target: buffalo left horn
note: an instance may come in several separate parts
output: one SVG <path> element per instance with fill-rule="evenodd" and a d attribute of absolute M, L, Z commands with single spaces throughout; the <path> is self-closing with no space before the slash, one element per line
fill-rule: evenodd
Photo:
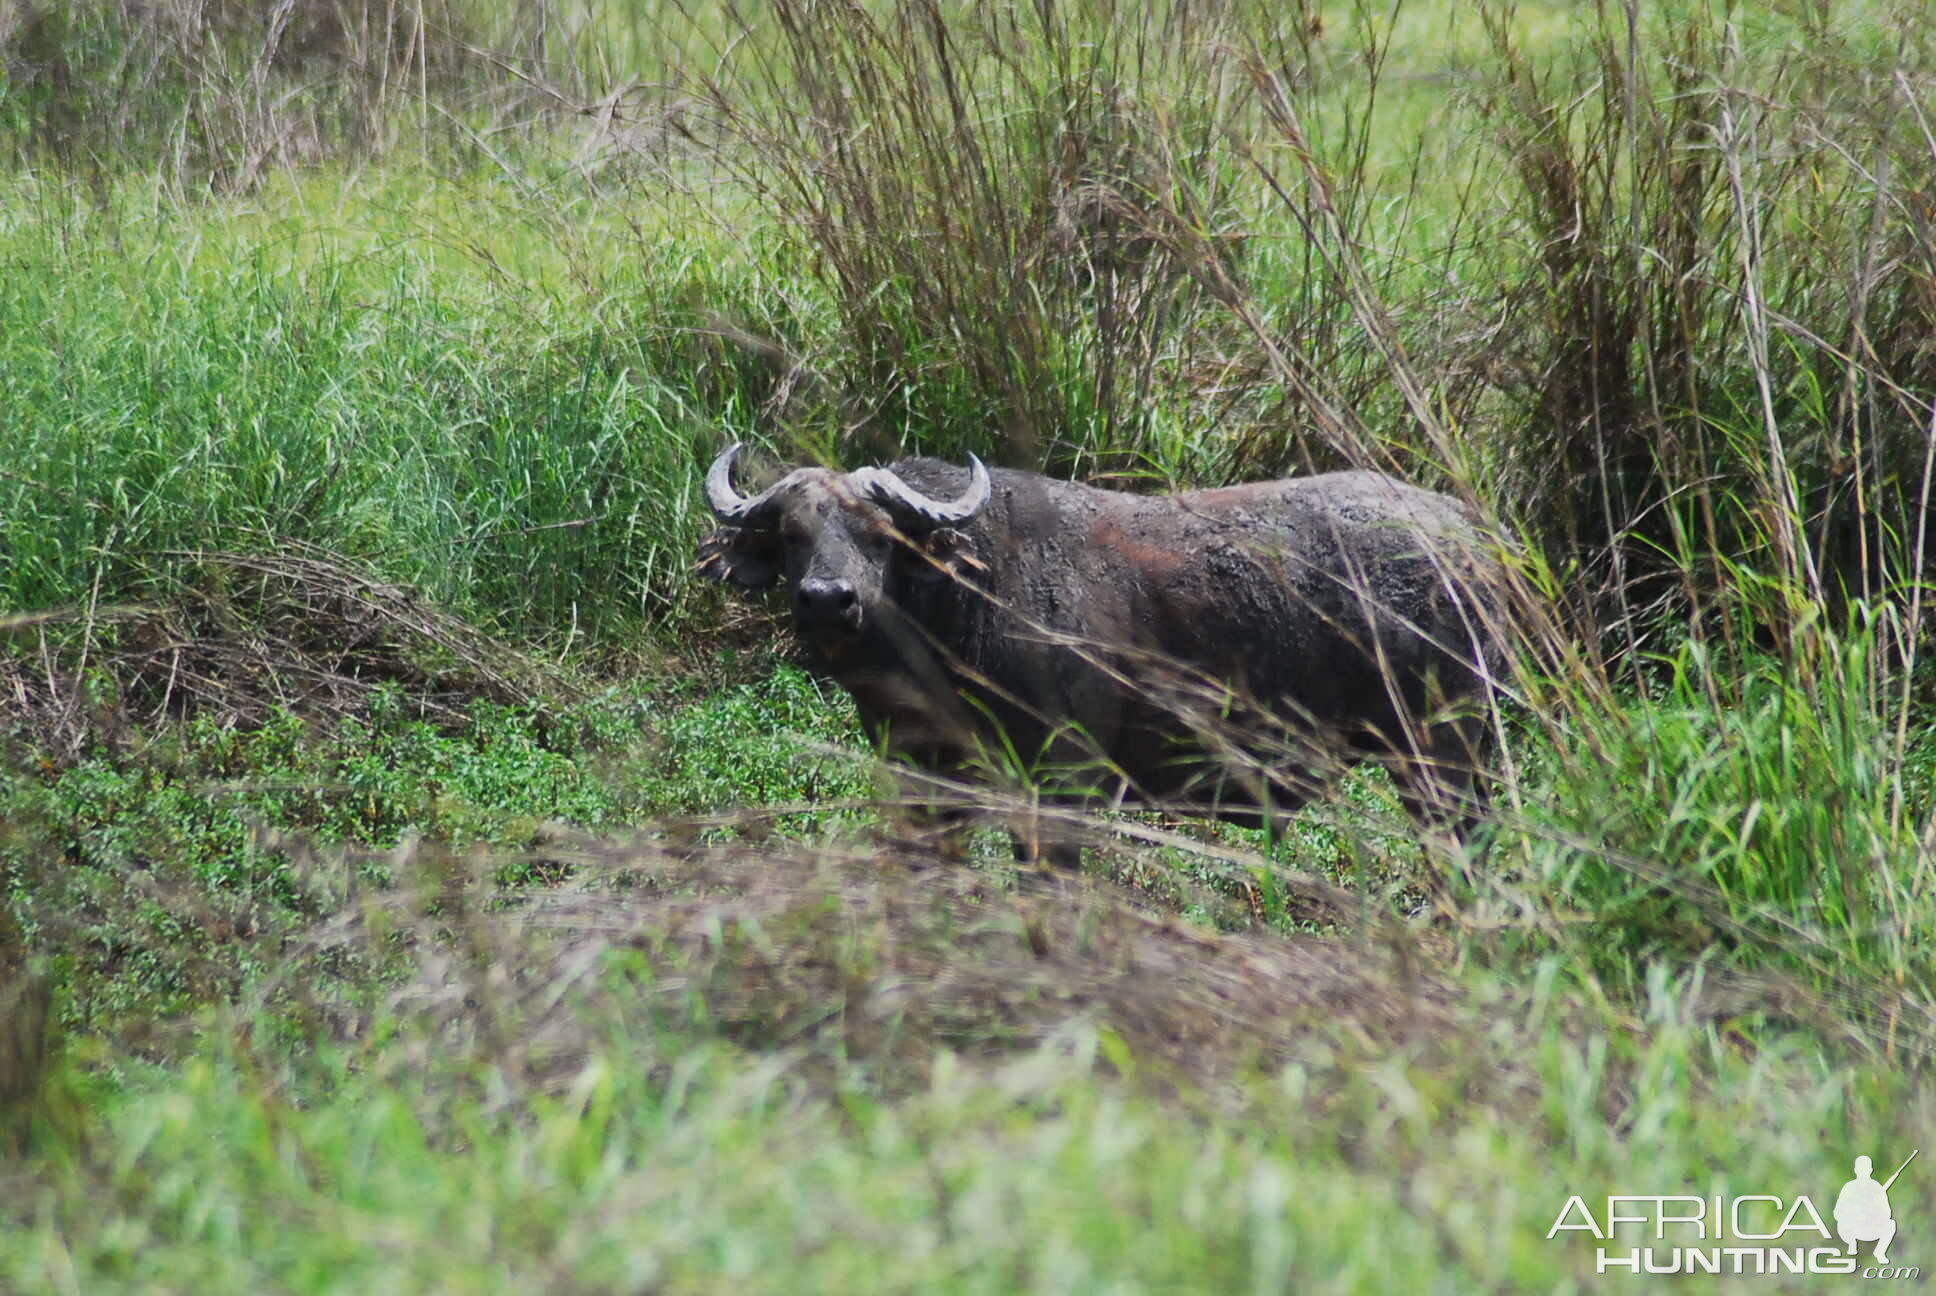
<path fill-rule="evenodd" d="M 892 511 L 909 515 L 933 526 L 957 525 L 970 519 L 985 506 L 991 496 L 991 483 L 987 469 L 975 455 L 968 454 L 970 478 L 966 491 L 954 501 L 938 501 L 922 493 L 885 468 L 868 468 L 855 471 L 848 478 L 860 492 Z"/>

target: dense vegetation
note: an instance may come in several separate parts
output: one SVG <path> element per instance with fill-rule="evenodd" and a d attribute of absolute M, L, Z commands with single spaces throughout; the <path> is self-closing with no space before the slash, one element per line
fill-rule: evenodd
<path fill-rule="evenodd" d="M 1936 1116 L 1936 752 L 1928 571 L 1936 447 L 1936 58 L 1922 5 L 1061 4 L 247 3 L 50 0 L 0 10 L 0 1212 L 0 1290 L 1545 1289 L 1594 1286 L 1592 1247 L 1546 1233 L 1569 1193 L 1808 1194 L 1824 1208 L 1860 1153 L 1895 1166 Z M 936 862 L 904 839 L 844 700 L 787 664 L 778 624 L 689 581 L 704 464 L 728 437 L 851 467 L 906 450 L 984 458 L 1141 490 L 1365 464 L 1463 495 L 1511 529 L 1518 650 L 1492 827 L 1464 849 L 1417 840 L 1381 777 L 1357 774 L 1279 840 L 1154 816 L 1100 816 L 1085 878 L 1039 877 L 984 832 L 967 864 Z M 1936 1179 L 1915 1167 L 1892 1189 L 1903 1263 L 1935 1259 Z"/>

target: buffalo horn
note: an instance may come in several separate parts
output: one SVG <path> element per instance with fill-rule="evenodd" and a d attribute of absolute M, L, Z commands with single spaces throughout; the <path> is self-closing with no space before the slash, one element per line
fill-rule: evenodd
<path fill-rule="evenodd" d="M 757 527 L 767 520 L 762 516 L 778 491 L 792 480 L 792 474 L 755 496 L 749 497 L 739 494 L 732 485 L 731 474 L 732 463 L 744 444 L 736 441 L 717 456 L 708 470 L 705 485 L 707 499 L 711 508 L 723 521 L 742 526 Z"/>
<path fill-rule="evenodd" d="M 954 501 L 940 501 L 923 494 L 885 468 L 865 468 L 850 474 L 850 480 L 861 492 L 892 511 L 911 515 L 923 522 L 937 526 L 957 525 L 970 519 L 984 507 L 990 498 L 991 486 L 988 471 L 977 457 L 970 453 L 968 457 L 970 480 L 966 491 Z"/>

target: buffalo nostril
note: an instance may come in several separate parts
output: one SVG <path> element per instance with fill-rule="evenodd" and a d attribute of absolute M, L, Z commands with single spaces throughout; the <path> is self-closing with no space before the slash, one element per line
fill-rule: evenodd
<path fill-rule="evenodd" d="M 850 610 L 856 602 L 856 593 L 850 589 L 840 591 L 836 603 L 837 610 L 844 612 Z"/>

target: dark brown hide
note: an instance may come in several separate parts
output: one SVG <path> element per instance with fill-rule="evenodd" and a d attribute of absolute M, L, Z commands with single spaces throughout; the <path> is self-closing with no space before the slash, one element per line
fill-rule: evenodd
<path fill-rule="evenodd" d="M 996 469 L 987 505 L 952 529 L 925 528 L 857 495 L 847 475 L 805 469 L 776 494 L 770 526 L 721 528 L 701 546 L 701 571 L 747 587 L 783 581 L 793 591 L 796 624 L 817 668 L 851 691 L 869 731 L 928 769 L 957 771 L 988 749 L 1061 768 L 1063 789 L 1248 821 L 1293 808 L 1347 763 L 1373 756 L 1391 765 L 1409 807 L 1423 820 L 1463 823 L 1477 810 L 1473 771 L 1486 743 L 1490 683 L 1500 666 L 1491 600 L 1497 562 L 1468 510 L 1453 500 L 1370 472 L 1348 472 L 1167 496 L 1138 496 Z M 964 493 L 966 470 L 918 458 L 889 469 L 906 484 L 942 500 Z"/>

